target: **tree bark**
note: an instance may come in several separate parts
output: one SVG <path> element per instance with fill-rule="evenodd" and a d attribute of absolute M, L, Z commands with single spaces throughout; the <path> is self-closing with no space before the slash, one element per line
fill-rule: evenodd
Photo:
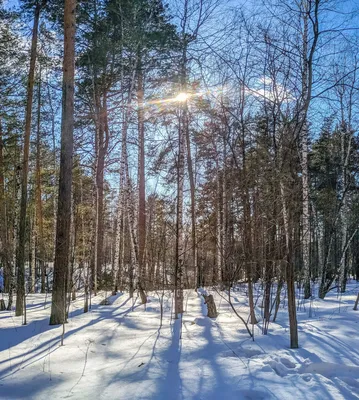
<path fill-rule="evenodd" d="M 125 93 L 122 94 L 122 100 L 124 105 L 123 112 L 123 119 L 121 141 L 120 175 L 120 187 L 117 212 L 117 221 L 116 234 L 115 251 L 112 281 L 113 288 L 113 292 L 117 291 L 118 282 L 122 287 L 122 275 L 124 268 L 124 250 L 126 222 L 127 220 L 125 214 L 127 205 L 128 181 L 127 183 L 128 169 L 127 138 L 129 122 L 130 118 L 132 94 L 133 92 L 135 81 L 135 74 L 138 68 L 134 68 L 130 87 L 128 91 L 126 103 L 125 100 Z M 124 84 L 123 79 L 123 70 L 122 73 L 122 77 L 121 86 L 123 87 Z M 131 286 L 130 298 L 133 291 Z"/>
<path fill-rule="evenodd" d="M 29 243 L 29 273 L 28 292 L 30 293 L 34 293 L 35 286 L 36 280 L 36 240 L 36 208 L 33 213 L 31 225 L 31 227 L 29 230 L 29 236 L 30 234 Z"/>
<path fill-rule="evenodd" d="M 11 263 L 9 257 L 7 222 L 6 202 L 5 195 L 4 163 L 3 154 L 3 137 L 2 122 L 0 117 L 0 253 L 2 262 L 4 266 L 4 289 L 8 294 L 11 283 L 12 277 L 12 270 Z"/>
<path fill-rule="evenodd" d="M 191 209 L 191 246 L 192 266 L 194 274 L 194 286 L 197 287 L 198 264 L 197 261 L 197 249 L 196 226 L 196 217 L 195 186 L 195 179 L 192 160 L 190 136 L 188 122 L 188 110 L 187 112 L 187 119 L 184 131 L 185 131 L 186 146 L 187 154 L 187 164 L 188 172 L 190 187 Z"/>
<path fill-rule="evenodd" d="M 178 143 L 177 178 L 177 194 L 176 227 L 176 257 L 175 280 L 175 317 L 178 318 L 178 314 L 183 313 L 183 287 L 184 281 L 183 277 L 184 269 L 184 249 L 183 226 L 183 202 L 184 180 L 184 154 L 185 148 L 184 135 L 182 123 L 184 115 L 186 112 L 186 106 L 184 106 L 181 111 L 180 120 Z"/>
<path fill-rule="evenodd" d="M 62 111 L 61 146 L 60 171 L 57 222 L 56 249 L 55 256 L 53 285 L 52 304 L 50 321 L 50 325 L 55 325 L 64 323 L 66 319 L 66 286 L 67 282 L 70 244 L 70 234 L 72 183 L 73 147 L 74 113 L 74 84 L 75 62 L 75 41 L 76 19 L 76 0 L 65 0 L 64 19 L 64 48 L 63 71 L 63 88 Z"/>
<path fill-rule="evenodd" d="M 39 0 L 35 5 L 30 58 L 30 63 L 27 86 L 27 93 L 25 117 L 25 129 L 23 149 L 22 171 L 21 178 L 21 198 L 19 220 L 19 227 L 16 254 L 17 285 L 16 308 L 15 316 L 20 316 L 24 314 L 25 292 L 25 254 L 26 232 L 27 203 L 28 195 L 27 191 L 29 164 L 30 139 L 31 129 L 32 109 L 34 81 L 35 67 L 37 55 L 37 50 L 38 30 L 41 7 Z"/>
<path fill-rule="evenodd" d="M 216 191 L 217 189 L 216 198 L 216 266 L 215 283 L 220 286 L 222 279 L 222 259 L 223 255 L 222 240 L 222 197 L 223 196 L 221 183 L 219 163 L 219 157 L 217 152 L 216 169 Z"/>
<path fill-rule="evenodd" d="M 359 298 L 359 291 L 356 299 L 355 304 L 353 308 L 354 311 L 357 311 L 358 310 Z"/>
<path fill-rule="evenodd" d="M 96 171 L 95 181 L 96 187 L 96 217 L 95 232 L 96 236 L 95 241 L 96 251 L 95 261 L 94 284 L 94 293 L 96 294 L 98 290 L 98 284 L 101 279 L 102 274 L 103 260 L 104 227 L 104 168 L 105 164 L 104 141 L 104 132 L 101 121 L 100 126 L 97 130 L 97 142 Z"/>
<path fill-rule="evenodd" d="M 144 128 L 145 130 L 144 121 L 144 89 L 142 65 L 141 60 L 141 56 L 139 55 L 137 78 L 137 83 L 138 87 L 137 89 L 138 109 L 137 113 L 138 117 L 138 142 L 139 146 L 138 159 L 138 264 L 139 274 L 137 282 L 143 304 L 147 302 L 146 296 L 144 295 L 145 283 L 146 259 L 145 255 L 146 241 L 146 203 L 145 180 L 145 141 Z"/>
<path fill-rule="evenodd" d="M 297 318 L 296 315 L 295 290 L 294 270 L 292 248 L 292 241 L 290 229 L 290 225 L 289 214 L 286 203 L 285 195 L 284 186 L 282 182 L 280 182 L 281 198 L 282 202 L 283 222 L 285 235 L 286 249 L 286 278 L 288 297 L 288 311 L 289 319 L 290 341 L 290 348 L 294 349 L 299 347 L 298 340 Z"/>
<path fill-rule="evenodd" d="M 303 64 L 302 71 L 302 97 L 305 103 L 300 113 L 300 122 L 301 126 L 300 135 L 301 147 L 302 185 L 302 252 L 303 264 L 304 286 L 304 298 L 307 299 L 311 296 L 310 277 L 310 245 L 309 202 L 309 186 L 308 163 L 308 134 L 307 111 L 310 99 L 309 94 L 308 72 L 311 67 L 308 62 L 308 19 L 307 2 L 305 1 L 302 6 L 303 18 L 303 53 L 302 60 Z"/>
<path fill-rule="evenodd" d="M 43 227 L 43 215 L 42 196 L 41 173 L 41 106 L 41 68 L 40 73 L 38 87 L 38 105 L 36 145 L 36 190 L 35 194 L 36 200 L 36 227 L 37 249 L 37 253 L 39 261 L 41 276 L 41 293 L 45 293 L 46 289 L 45 269 L 44 256 L 45 258 L 44 249 L 44 245 L 43 240 L 44 236 Z"/>

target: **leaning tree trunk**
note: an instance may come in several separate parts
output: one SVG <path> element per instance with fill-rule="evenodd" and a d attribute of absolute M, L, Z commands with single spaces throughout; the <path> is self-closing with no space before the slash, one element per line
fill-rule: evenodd
<path fill-rule="evenodd" d="M 25 129 L 23 149 L 22 171 L 21 180 L 21 197 L 19 221 L 19 227 L 16 254 L 17 285 L 16 308 L 16 316 L 20 316 L 24 314 L 25 291 L 25 253 L 26 231 L 27 200 L 29 161 L 30 140 L 33 94 L 35 67 L 37 55 L 37 50 L 38 30 L 41 6 L 39 2 L 37 2 L 35 8 L 30 59 L 30 63 L 27 86 L 27 93 L 25 117 Z"/>
<path fill-rule="evenodd" d="M 73 150 L 74 110 L 74 83 L 75 61 L 75 39 L 76 17 L 76 0 L 65 0 L 64 19 L 64 48 L 63 71 L 63 84 L 61 148 L 59 188 L 57 222 L 56 245 L 53 284 L 52 304 L 50 321 L 50 325 L 64 324 L 66 317 L 66 290 L 70 245 L 70 229 L 71 213 L 72 179 Z"/>

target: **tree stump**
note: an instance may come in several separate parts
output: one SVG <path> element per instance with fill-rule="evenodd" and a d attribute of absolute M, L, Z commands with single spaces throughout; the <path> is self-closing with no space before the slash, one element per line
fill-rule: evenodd
<path fill-rule="evenodd" d="M 207 305 L 207 309 L 208 313 L 207 312 L 207 317 L 212 318 L 216 318 L 218 315 L 216 308 L 215 301 L 214 303 L 214 298 L 212 294 L 208 295 L 203 294 L 203 296 L 205 300 L 205 304 Z"/>
<path fill-rule="evenodd" d="M 5 311 L 6 309 L 5 305 L 5 301 L 2 299 L 0 299 L 0 311 Z"/>
<path fill-rule="evenodd" d="M 140 285 L 139 287 L 139 292 L 141 300 L 141 304 L 146 304 L 147 302 L 147 298 L 145 293 L 142 287 Z"/>
<path fill-rule="evenodd" d="M 106 298 L 102 300 L 99 305 L 110 305 L 112 304 L 110 300 L 108 299 L 110 298 Z"/>

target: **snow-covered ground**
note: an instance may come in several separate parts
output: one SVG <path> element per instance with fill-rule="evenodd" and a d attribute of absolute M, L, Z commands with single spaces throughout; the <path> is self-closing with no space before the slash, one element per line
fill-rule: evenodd
<path fill-rule="evenodd" d="M 88 314 L 82 314 L 83 300 L 81 296 L 71 305 L 69 322 L 66 326 L 65 346 L 60 346 L 61 327 L 49 327 L 48 322 L 50 309 L 49 298 L 44 308 L 44 295 L 28 295 L 28 326 L 21 326 L 22 317 L 15 317 L 13 312 L 0 312 L 0 399 L 11 399 L 193 399 L 359 399 L 359 312 L 352 311 L 358 284 L 352 283 L 348 288 L 348 292 L 340 298 L 332 291 L 325 300 L 314 300 L 309 318 L 309 304 L 299 304 L 298 312 L 300 349 L 291 351 L 288 347 L 289 339 L 286 304 L 279 310 L 278 323 L 270 325 L 268 336 L 261 335 L 261 323 L 254 328 L 255 342 L 250 339 L 246 331 L 225 300 L 213 291 L 220 314 L 215 321 L 206 317 L 206 307 L 201 296 L 194 291 L 185 291 L 185 311 L 182 321 L 171 319 L 172 298 L 168 292 L 165 296 L 163 325 L 160 329 L 160 299 L 153 293 L 146 307 L 132 302 L 125 293 L 112 299 L 112 305 L 98 305 L 105 294 L 93 298 L 93 308 Z M 243 287 L 233 293 L 233 303 L 243 317 L 249 316 Z M 259 318 L 261 310 L 258 306 L 257 311 Z"/>

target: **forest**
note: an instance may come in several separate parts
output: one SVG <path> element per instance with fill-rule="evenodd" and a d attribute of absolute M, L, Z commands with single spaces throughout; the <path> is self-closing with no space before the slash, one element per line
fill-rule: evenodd
<path fill-rule="evenodd" d="M 359 399 L 359 4 L 354 0 L 111 0 L 0 0 L 0 399 L 96 398 L 129 399 L 289 399 L 294 396 L 300 399 Z"/>

